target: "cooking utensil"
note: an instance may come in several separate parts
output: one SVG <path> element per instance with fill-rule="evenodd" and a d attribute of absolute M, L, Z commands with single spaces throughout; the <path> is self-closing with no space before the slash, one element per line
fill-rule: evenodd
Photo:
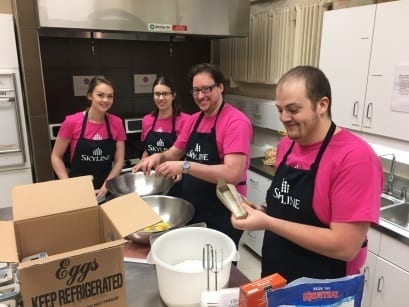
<path fill-rule="evenodd" d="M 172 229 L 184 226 L 193 218 L 194 213 L 194 209 L 193 205 L 189 202 L 183 199 L 171 196 L 161 195 L 152 195 L 148 196 L 141 197 L 161 218 L 163 222 L 169 224 L 169 228 L 163 231 L 159 231 L 155 232 L 141 230 L 133 233 L 125 238 L 131 240 L 136 243 L 149 244 L 151 235 L 155 234 L 163 233 Z"/>
<path fill-rule="evenodd" d="M 232 239 L 222 232 L 207 228 L 201 227 L 182 227 L 167 232 L 162 235 L 152 244 L 148 258 L 148 263 L 155 264 L 160 296 L 167 306 L 200 306 L 201 293 L 206 290 L 206 273 L 202 266 L 202 253 L 203 247 L 207 244 L 211 244 L 213 248 L 219 248 L 223 249 L 223 268 L 218 274 L 218 288 L 225 288 L 228 284 L 232 261 L 239 261 L 239 255 L 236 247 Z M 182 269 L 177 265 L 184 262 L 193 264 Z M 213 274 L 210 272 L 210 289 L 214 284 L 212 280 Z"/>
<path fill-rule="evenodd" d="M 227 184 L 223 179 L 219 179 L 217 183 L 216 189 L 216 193 L 218 197 L 221 201 L 233 214 L 237 218 L 243 218 L 247 217 L 247 212 L 241 205 L 241 201 L 240 194 L 237 190 L 235 186 L 231 184 Z"/>
<path fill-rule="evenodd" d="M 126 194 L 135 192 L 140 196 L 154 195 L 161 194 L 166 194 L 170 189 L 174 183 L 173 180 L 162 176 L 158 176 L 154 171 L 152 173 L 146 174 L 142 172 L 130 173 L 126 173 L 116 177 L 107 181 L 106 186 L 107 190 L 112 194 L 116 196 L 120 196 Z"/>
<path fill-rule="evenodd" d="M 223 250 L 221 249 L 214 249 L 213 252 L 213 264 L 212 271 L 215 275 L 215 291 L 219 290 L 218 289 L 218 273 L 222 270 L 223 264 Z"/>
<path fill-rule="evenodd" d="M 210 291 L 210 271 L 213 269 L 214 265 L 214 255 L 213 248 L 211 244 L 205 244 L 205 245 L 203 248 L 203 252 L 202 259 L 203 263 L 202 263 L 204 270 L 205 268 L 207 279 L 207 291 Z"/>

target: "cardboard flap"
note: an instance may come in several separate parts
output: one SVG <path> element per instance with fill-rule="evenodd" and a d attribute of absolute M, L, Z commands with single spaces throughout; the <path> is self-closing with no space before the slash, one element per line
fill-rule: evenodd
<path fill-rule="evenodd" d="M 91 176 L 82 176 L 73 178 L 57 180 L 39 183 L 17 186 L 12 189 L 12 198 L 13 216 L 15 221 L 50 215 L 94 206 L 98 205 L 93 186 Z"/>
<path fill-rule="evenodd" d="M 25 262 L 20 263 L 18 267 L 19 270 L 23 270 L 32 266 L 40 264 L 49 263 L 58 260 L 69 258 L 88 253 L 115 247 L 123 245 L 128 241 L 122 239 L 99 244 L 67 252 L 49 256 L 48 257 L 31 261 Z"/>
<path fill-rule="evenodd" d="M 14 224 L 12 221 L 0 221 L 0 240 L 1 244 L 0 253 L 0 258 L 1 262 L 12 262 L 16 263 L 19 262 L 16 241 L 15 237 Z"/>
<path fill-rule="evenodd" d="M 116 227 L 122 238 L 134 232 L 155 224 L 161 222 L 161 217 L 156 213 L 153 210 L 146 202 L 135 193 L 131 193 L 116 198 L 100 206 L 103 211 L 109 218 Z"/>

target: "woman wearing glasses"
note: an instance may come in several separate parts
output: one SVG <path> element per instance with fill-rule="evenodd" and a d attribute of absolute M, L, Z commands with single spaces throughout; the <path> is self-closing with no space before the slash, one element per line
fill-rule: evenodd
<path fill-rule="evenodd" d="M 250 120 L 241 112 L 229 104 L 225 103 L 223 98 L 224 84 L 223 74 L 213 65 L 205 63 L 196 65 L 192 68 L 189 75 L 192 86 L 192 91 L 193 98 L 200 111 L 192 115 L 188 123 L 171 148 L 159 154 L 155 154 L 141 161 L 136 168 L 146 172 L 154 169 L 160 174 L 170 177 L 183 173 L 183 198 L 191 202 L 195 208 L 195 215 L 191 223 L 205 222 L 209 228 L 216 229 L 230 236 L 237 245 L 242 232 L 234 229 L 230 221 L 231 214 L 218 199 L 216 193 L 217 179 L 223 179 L 228 183 L 234 184 L 242 195 L 247 195 L 246 172 L 249 166 L 252 129 Z M 179 161 L 184 155 L 187 157 L 183 162 Z"/>
<path fill-rule="evenodd" d="M 155 153 L 163 152 L 172 146 L 187 121 L 191 117 L 188 114 L 181 112 L 179 101 L 176 96 L 175 85 L 173 81 L 164 76 L 159 76 L 154 82 L 152 87 L 155 106 L 153 111 L 149 114 L 144 116 L 142 122 L 142 128 L 141 141 L 144 143 L 145 149 L 142 155 L 142 159 Z M 168 194 L 174 196 L 180 196 L 182 184 L 177 182 Z"/>

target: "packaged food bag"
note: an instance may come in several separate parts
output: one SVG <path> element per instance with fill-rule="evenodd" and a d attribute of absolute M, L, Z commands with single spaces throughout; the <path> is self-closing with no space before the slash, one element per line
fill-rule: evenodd
<path fill-rule="evenodd" d="M 316 279 L 303 277 L 295 280 L 284 287 L 276 290 L 271 290 L 266 293 L 268 307 L 290 306 L 297 307 L 313 306 L 348 307 L 360 307 L 363 295 L 364 281 L 364 274 L 360 274 L 334 279 Z"/>

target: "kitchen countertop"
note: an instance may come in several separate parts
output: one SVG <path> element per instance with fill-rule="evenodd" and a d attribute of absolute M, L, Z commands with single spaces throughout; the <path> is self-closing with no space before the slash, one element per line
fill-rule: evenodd
<path fill-rule="evenodd" d="M 129 307 L 150 307 L 154 306 L 157 307 L 166 306 L 162 301 L 159 294 L 158 284 L 156 274 L 155 266 L 150 264 L 129 262 L 125 262 L 125 271 L 127 286 L 127 299 Z M 228 287 L 237 287 L 250 281 L 233 265 L 231 267 L 231 272 Z M 181 289 L 182 292 L 184 289 Z"/>
<path fill-rule="evenodd" d="M 155 265 L 146 263 L 146 257 L 149 250 L 149 246 L 129 242 L 125 245 L 124 252 L 124 264 L 127 292 L 128 307 L 157 307 L 166 306 L 162 301 L 160 297 L 156 273 Z M 236 266 L 232 265 L 228 287 L 238 287 L 251 281 L 242 273 L 238 270 Z M 12 220 L 12 211 L 10 206 L 5 208 L 0 208 L 0 220 Z"/>
<path fill-rule="evenodd" d="M 275 172 L 275 168 L 271 166 L 265 165 L 264 164 L 264 157 L 256 157 L 250 159 L 250 170 L 255 172 L 262 176 L 263 176 L 272 180 L 274 176 Z"/>

